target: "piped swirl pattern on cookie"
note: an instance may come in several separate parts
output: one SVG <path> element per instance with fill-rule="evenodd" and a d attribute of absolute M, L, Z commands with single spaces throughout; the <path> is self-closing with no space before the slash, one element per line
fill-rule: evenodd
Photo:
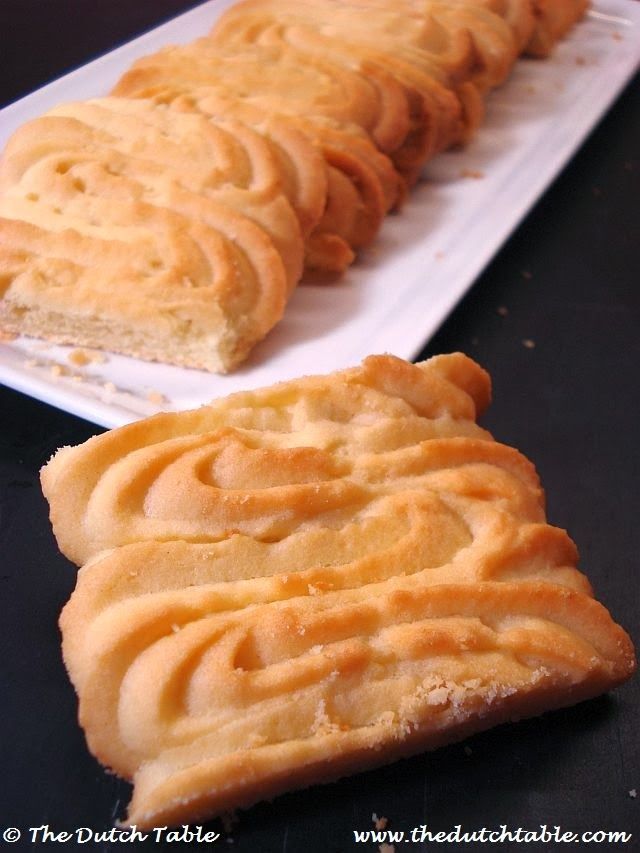
<path fill-rule="evenodd" d="M 302 219 L 308 231 L 306 210 L 298 216 L 288 197 L 277 156 L 267 138 L 233 119 L 215 122 L 196 115 L 171 114 L 145 102 L 108 98 L 64 105 L 23 126 L 11 139 L 0 166 L 0 213 L 5 255 L 10 249 L 15 266 L 6 298 L 7 310 L 31 306 L 34 323 L 46 310 L 63 316 L 66 312 L 96 334 L 107 334 L 127 320 L 138 336 L 128 344 L 144 353 L 152 349 L 155 338 L 164 339 L 179 363 L 191 363 L 199 346 L 202 367 L 225 369 L 238 359 L 280 319 L 286 302 L 300 275 L 303 262 Z M 60 323 L 59 339 L 65 341 L 66 324 Z"/>
<path fill-rule="evenodd" d="M 187 821 L 460 738 L 476 730 L 596 695 L 628 677 L 635 665 L 630 640 L 593 596 L 586 578 L 576 570 L 577 553 L 566 533 L 545 523 L 542 491 L 532 465 L 516 451 L 496 442 L 474 422 L 489 401 L 488 375 L 466 357 L 452 354 L 413 366 L 391 356 L 369 357 L 359 368 L 235 395 L 193 412 L 157 416 L 59 451 L 42 473 L 59 547 L 82 567 L 76 589 L 62 616 L 65 660 L 80 699 L 80 717 L 91 749 L 102 762 L 135 783 L 129 820 L 140 825 Z"/>

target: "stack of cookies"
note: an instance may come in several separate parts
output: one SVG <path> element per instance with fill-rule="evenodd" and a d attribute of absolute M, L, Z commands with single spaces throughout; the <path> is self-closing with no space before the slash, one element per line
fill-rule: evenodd
<path fill-rule="evenodd" d="M 398 206 L 428 160 L 442 150 L 467 140 L 481 122 L 486 94 L 505 80 L 520 52 L 543 55 L 584 11 L 585 0 L 246 0 L 226 11 L 209 35 L 187 45 L 167 48 L 137 61 L 117 84 L 111 97 L 61 106 L 22 127 L 10 140 L 0 165 L 0 330 L 104 349 L 148 359 L 224 372 L 238 364 L 281 318 L 287 301 L 305 269 L 337 274 L 349 267 L 359 250 L 373 242 L 386 213 Z"/>

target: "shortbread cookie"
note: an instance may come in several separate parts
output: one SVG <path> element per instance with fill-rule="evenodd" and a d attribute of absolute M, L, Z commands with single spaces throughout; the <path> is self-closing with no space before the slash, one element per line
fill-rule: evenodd
<path fill-rule="evenodd" d="M 330 272 L 341 272 L 354 258 L 354 251 L 368 246 L 376 237 L 385 215 L 401 203 L 404 193 L 404 185 L 388 158 L 375 148 L 364 133 L 354 126 L 346 128 L 337 122 L 319 117 L 287 116 L 278 115 L 278 124 L 293 128 L 313 145 L 325 163 L 327 172 L 324 209 L 321 218 L 307 237 L 305 245 L 305 264 L 308 269 L 318 269 Z M 235 117 L 252 126 L 260 126 L 268 112 L 264 109 L 229 96 L 221 95 L 215 87 L 196 88 L 168 86 L 153 90 L 154 101 L 170 104 L 173 109 L 195 111 L 214 117 Z M 344 263 L 342 247 L 346 246 L 348 254 Z"/>
<path fill-rule="evenodd" d="M 303 32 L 310 28 L 330 38 L 367 48 L 379 56 L 383 65 L 399 59 L 412 64 L 453 88 L 470 81 L 486 90 L 505 81 L 516 59 L 532 35 L 535 23 L 530 0 L 397 0 L 308 0 L 298 3 L 275 0 L 244 0 L 226 11 L 214 27 L 212 35 L 220 43 L 274 43 L 285 38 L 292 44 L 302 44 Z"/>
<path fill-rule="evenodd" d="M 303 52 L 326 56 L 339 63 L 349 63 L 359 56 L 362 73 L 371 73 L 371 69 L 382 68 L 392 75 L 405 90 L 412 106 L 412 161 L 405 150 L 394 154 L 383 146 L 403 173 L 415 176 L 426 160 L 438 151 L 469 138 L 478 126 L 483 116 L 482 94 L 505 80 L 519 54 L 519 44 L 509 25 L 498 15 L 484 8 L 467 4 L 424 3 L 354 0 L 308 0 L 298 3 L 275 0 L 244 0 L 227 11 L 215 25 L 211 36 L 221 45 L 288 45 Z M 457 108 L 452 110 L 451 101 L 445 110 L 439 87 L 444 85 L 457 100 Z M 416 144 L 419 128 L 423 134 L 420 144 Z"/>
<path fill-rule="evenodd" d="M 121 78 L 114 92 L 132 97 L 143 97 L 183 110 L 195 110 L 211 117 L 230 116 L 259 127 L 265 115 L 277 115 L 280 124 L 288 124 L 304 134 L 324 159 L 327 169 L 327 199 L 322 218 L 306 241 L 306 267 L 339 273 L 353 261 L 356 251 L 370 244 L 377 236 L 385 214 L 397 205 L 402 196 L 402 183 L 390 160 L 375 148 L 361 124 L 367 127 L 383 107 L 378 103 L 379 91 L 354 75 L 336 75 L 330 63 L 322 65 L 330 71 L 325 75 L 313 69 L 277 65 L 278 51 L 267 49 L 256 54 L 264 64 L 257 63 L 253 54 L 224 54 L 204 39 L 191 46 L 166 49 L 142 60 Z M 334 115 L 317 115 L 302 98 L 302 89 L 311 85 L 311 79 L 318 84 L 317 96 L 325 104 L 335 104 L 335 108 L 324 110 Z M 279 98 L 260 91 L 260 77 L 268 77 L 268 67 L 284 88 Z M 358 103 L 358 122 L 346 121 L 352 101 Z M 304 81 L 295 97 L 287 97 L 294 79 L 300 77 Z M 240 89 L 236 75 L 244 76 L 251 73 L 251 83 Z M 384 119 L 397 130 L 396 114 L 393 110 Z"/>
<path fill-rule="evenodd" d="M 532 0 L 449 0 L 449 3 L 458 4 L 464 4 L 483 7 L 502 18 L 509 27 L 515 40 L 517 52 L 522 53 L 531 39 L 535 30 L 536 22 Z"/>
<path fill-rule="evenodd" d="M 81 721 L 91 750 L 103 763 L 135 783 L 128 821 L 141 827 L 194 821 L 277 794 L 462 738 L 475 731 L 598 695 L 629 677 L 636 665 L 630 639 L 593 597 L 588 581 L 575 567 L 578 553 L 565 532 L 546 524 L 541 489 L 533 466 L 515 450 L 497 443 L 474 421 L 489 401 L 487 373 L 459 353 L 412 365 L 391 356 L 369 357 L 359 368 L 234 395 L 192 412 L 159 415 L 59 451 L 41 473 L 58 544 L 81 568 L 76 589 L 61 618 L 65 662 L 79 696 Z"/>
<path fill-rule="evenodd" d="M 355 61 L 350 68 L 335 64 L 328 58 L 308 56 L 293 48 L 253 45 L 248 49 L 230 49 L 207 38 L 202 38 L 188 44 L 172 46 L 136 60 L 114 87 L 113 94 L 129 97 L 138 95 L 142 84 L 146 91 L 151 84 L 188 82 L 192 86 L 216 86 L 220 94 L 235 97 L 277 113 L 302 116 L 318 115 L 338 121 L 345 125 L 354 124 L 366 131 L 384 152 L 400 147 L 409 129 L 409 108 L 405 92 L 387 75 L 382 74 L 374 79 L 363 74 Z"/>
<path fill-rule="evenodd" d="M 60 342 L 101 347 L 145 358 L 221 371 L 236 365 L 279 319 L 286 301 L 302 272 L 303 244 L 300 222 L 286 196 L 287 187 L 277 158 L 266 139 L 237 121 L 213 122 L 198 115 L 172 114 L 150 103 L 107 99 L 62 106 L 20 128 L 9 142 L 0 165 L 0 257 L 7 272 L 0 308 L 0 327 Z"/>
<path fill-rule="evenodd" d="M 534 56 L 545 57 L 550 54 L 557 43 L 584 14 L 589 5 L 588 0 L 532 0 L 533 8 L 536 19 L 536 25 L 533 35 L 526 48 L 527 53 Z"/>
<path fill-rule="evenodd" d="M 482 8 L 490 11 L 501 17 L 509 25 L 516 40 L 518 51 L 527 55 L 543 57 L 549 55 L 557 43 L 583 16 L 589 4 L 587 0 L 447 0 L 445 5 Z M 408 2 L 421 11 L 434 0 L 401 0 L 401 2 Z M 367 3 L 385 2 L 385 0 L 361 0 Z M 348 0 L 348 2 L 360 2 L 360 0 Z"/>
<path fill-rule="evenodd" d="M 319 154 L 303 133 L 273 116 L 263 116 L 261 121 L 243 122 L 231 115 L 217 115 L 213 121 L 203 121 L 202 116 L 176 115 L 168 111 L 166 104 L 150 100 L 110 97 L 60 105 L 47 114 L 73 118 L 101 134 L 109 134 L 108 145 L 131 158 L 128 172 L 146 180 L 145 170 L 151 170 L 153 181 L 178 182 L 191 191 L 227 204 L 255 218 L 267 231 L 280 219 L 287 226 L 285 216 L 271 213 L 268 205 L 273 202 L 281 206 L 283 193 L 296 214 L 303 237 L 307 237 L 321 219 L 326 202 L 327 180 L 325 166 Z M 299 273 L 299 265 L 295 265 L 293 285 Z M 283 254 L 291 251 L 283 246 Z"/>
<path fill-rule="evenodd" d="M 461 101 L 456 92 L 459 82 L 464 83 L 470 75 L 475 59 L 472 43 L 467 34 L 451 50 L 443 29 L 439 33 L 440 51 L 413 44 L 409 34 L 402 34 L 403 16 L 386 14 L 375 8 L 372 15 L 363 15 L 363 10 L 323 0 L 308 0 L 302 4 L 272 0 L 245 0 L 230 9 L 221 17 L 212 31 L 211 38 L 219 45 L 236 45 L 246 50 L 256 45 L 294 50 L 305 56 L 329 59 L 341 68 L 355 69 L 366 78 L 377 79 L 382 74 L 394 81 L 403 93 L 410 109 L 411 127 L 401 146 L 387 147 L 382 139 L 374 135 L 374 140 L 392 159 L 397 168 L 412 181 L 429 157 L 461 139 L 465 122 Z M 475 109 L 472 121 L 477 124 Z M 517 56 L 512 49 L 512 62 Z"/>
<path fill-rule="evenodd" d="M 362 128 L 385 154 L 389 155 L 399 170 L 412 176 L 417 165 L 445 146 L 461 119 L 461 107 L 455 96 L 442 81 L 425 74 L 390 56 L 388 65 L 356 49 L 350 50 L 336 38 L 329 51 L 285 44 L 266 45 L 250 44 L 243 50 L 207 39 L 163 50 L 135 62 L 113 90 L 115 94 L 133 96 L 142 83 L 147 89 L 152 80 L 184 80 L 187 74 L 192 85 L 216 85 L 222 94 L 231 95 L 277 113 L 306 117 L 319 116 Z"/>

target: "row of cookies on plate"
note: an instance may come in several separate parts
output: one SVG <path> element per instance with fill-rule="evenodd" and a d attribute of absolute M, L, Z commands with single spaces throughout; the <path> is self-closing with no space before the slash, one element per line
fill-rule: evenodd
<path fill-rule="evenodd" d="M 359 250 L 373 242 L 385 215 L 397 207 L 427 161 L 438 152 L 467 140 L 481 122 L 486 93 L 505 80 L 520 52 L 542 53 L 583 10 L 583 0 L 421 0 L 307 0 L 300 2 L 246 0 L 225 12 L 208 36 L 138 59 L 121 78 L 110 97 L 62 105 L 16 131 L 0 163 L 0 262 L 3 284 L 0 302 L 0 328 L 56 341 L 109 349 L 143 358 L 225 372 L 238 364 L 281 318 L 286 304 L 304 269 L 336 274 L 348 267 Z"/>

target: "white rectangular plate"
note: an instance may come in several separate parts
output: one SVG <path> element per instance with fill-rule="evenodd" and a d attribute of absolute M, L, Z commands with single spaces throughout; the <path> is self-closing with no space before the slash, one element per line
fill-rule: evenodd
<path fill-rule="evenodd" d="M 522 59 L 507 84 L 490 97 L 486 120 L 473 143 L 463 151 L 448 152 L 435 159 L 402 211 L 386 220 L 377 243 L 338 283 L 299 286 L 287 308 L 285 317 L 242 367 L 230 376 L 220 376 L 108 354 L 105 361 L 75 367 L 69 358 L 74 348 L 54 346 L 24 338 L 0 345 L 0 382 L 106 427 L 116 426 L 162 410 L 193 408 L 232 391 L 258 387 L 303 374 L 319 373 L 353 365 L 369 353 L 390 352 L 411 359 L 434 333 L 506 239 L 567 162 L 628 81 L 640 61 L 640 4 L 630 0 L 596 0 L 591 12 L 546 61 Z M 59 102 L 104 95 L 134 59 L 170 43 L 186 42 L 206 33 L 216 18 L 234 0 L 212 0 L 48 85 L 1 111 L 0 146 L 16 127 Z"/>

